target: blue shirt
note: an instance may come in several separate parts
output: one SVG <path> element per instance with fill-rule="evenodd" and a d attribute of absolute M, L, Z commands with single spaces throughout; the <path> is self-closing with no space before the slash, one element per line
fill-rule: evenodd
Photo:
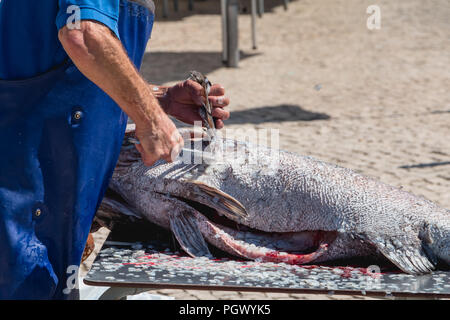
<path fill-rule="evenodd" d="M 118 36 L 119 0 L 0 0 L 0 79 L 7 80 L 20 80 L 30 78 L 44 73 L 63 62 L 68 57 L 58 39 L 58 30 L 68 23 L 72 23 L 78 12 L 81 20 L 95 20 L 107 26 Z M 80 11 L 75 11 L 73 5 L 79 6 Z"/>

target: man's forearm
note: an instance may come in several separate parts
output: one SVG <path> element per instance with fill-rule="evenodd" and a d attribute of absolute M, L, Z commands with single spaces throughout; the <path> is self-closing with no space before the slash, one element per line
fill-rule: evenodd
<path fill-rule="evenodd" d="M 136 122 L 148 126 L 154 125 L 163 112 L 150 87 L 140 75 L 128 57 L 121 43 L 112 33 L 107 27 L 95 22 L 87 21 L 82 21 L 80 30 L 70 30 L 66 27 L 62 28 L 59 33 L 59 38 L 64 48 L 79 70 L 88 78 L 104 91 Z"/>

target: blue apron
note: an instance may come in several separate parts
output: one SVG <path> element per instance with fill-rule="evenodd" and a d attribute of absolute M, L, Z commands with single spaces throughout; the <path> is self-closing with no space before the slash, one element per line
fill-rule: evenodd
<path fill-rule="evenodd" d="M 71 62 L 67 61 L 44 75 L 22 81 L 0 81 L 0 299 L 73 299 L 78 297 L 78 291 L 73 284 L 93 218 L 107 187 L 118 157 L 127 121 L 127 117 L 115 103 L 93 83 L 83 76 Z M 140 67 L 147 42 L 150 36 L 154 19 L 154 3 L 147 0 L 121 1 L 119 20 L 120 38 L 132 61 Z"/>

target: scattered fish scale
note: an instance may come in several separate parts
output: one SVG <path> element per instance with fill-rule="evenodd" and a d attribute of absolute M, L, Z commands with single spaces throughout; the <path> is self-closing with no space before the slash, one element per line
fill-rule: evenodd
<path fill-rule="evenodd" d="M 98 280 L 115 281 L 158 283 L 184 286 L 188 284 L 207 288 L 232 287 L 241 288 L 245 287 L 260 291 L 261 288 L 272 289 L 299 290 L 329 290 L 333 294 L 342 291 L 357 291 L 363 294 L 372 293 L 394 294 L 398 293 L 450 295 L 450 275 L 443 272 L 436 272 L 431 275 L 417 276 L 398 273 L 370 273 L 367 268 L 311 266 L 290 265 L 283 263 L 260 263 L 253 261 L 237 261 L 226 258 L 222 259 L 209 259 L 202 257 L 194 258 L 183 255 L 178 255 L 168 249 L 146 249 L 145 252 L 124 250 L 122 246 L 110 246 L 106 244 L 102 251 L 103 256 L 95 261 L 86 279 L 90 281 Z"/>

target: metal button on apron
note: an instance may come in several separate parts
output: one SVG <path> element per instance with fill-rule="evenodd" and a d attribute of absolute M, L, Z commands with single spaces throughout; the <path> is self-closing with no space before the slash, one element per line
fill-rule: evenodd
<path fill-rule="evenodd" d="M 81 111 L 77 111 L 73 114 L 73 118 L 76 120 L 80 120 L 81 119 L 83 114 L 82 113 Z"/>
<path fill-rule="evenodd" d="M 69 120 L 70 125 L 74 128 L 76 128 L 80 126 L 82 119 L 83 121 L 84 114 L 81 107 L 79 106 L 77 106 L 72 109 Z"/>
<path fill-rule="evenodd" d="M 38 218 L 40 216 L 42 212 L 41 209 L 37 208 L 35 211 L 35 214 Z"/>

